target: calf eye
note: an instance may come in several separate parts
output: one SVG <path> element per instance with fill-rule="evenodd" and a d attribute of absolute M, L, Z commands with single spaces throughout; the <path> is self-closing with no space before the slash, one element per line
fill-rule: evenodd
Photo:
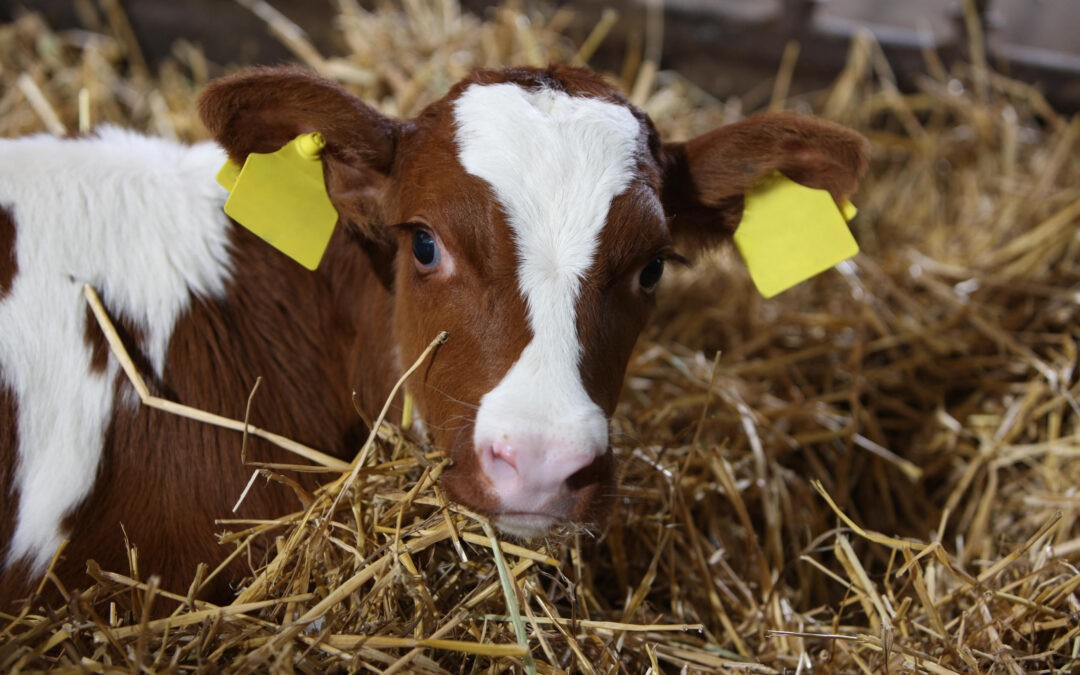
<path fill-rule="evenodd" d="M 639 284 L 641 289 L 646 292 L 654 291 L 662 276 L 664 269 L 664 258 L 658 257 L 649 262 L 642 270 L 639 276 Z"/>
<path fill-rule="evenodd" d="M 413 235 L 412 246 L 412 250 L 414 257 L 419 265 L 424 270 L 430 270 L 435 268 L 439 263 L 441 256 L 438 246 L 432 234 L 426 230 L 422 229 L 416 229 Z"/>

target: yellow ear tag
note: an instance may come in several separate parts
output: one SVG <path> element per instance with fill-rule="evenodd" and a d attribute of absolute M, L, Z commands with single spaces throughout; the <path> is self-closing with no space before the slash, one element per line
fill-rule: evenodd
<path fill-rule="evenodd" d="M 858 253 L 858 246 L 846 224 L 856 213 L 855 207 L 848 202 L 839 208 L 828 191 L 805 187 L 775 172 L 746 192 L 742 220 L 734 235 L 734 242 L 745 260 L 754 284 L 765 298 L 770 298 L 828 269 Z"/>
<path fill-rule="evenodd" d="M 224 207 L 226 214 L 280 251 L 310 270 L 317 268 L 331 237 L 338 215 L 327 194 L 320 154 L 326 143 L 321 134 L 314 132 L 298 136 L 279 150 L 269 154 L 250 153 L 241 169 L 229 160 L 218 173 L 217 180 L 231 193 Z"/>

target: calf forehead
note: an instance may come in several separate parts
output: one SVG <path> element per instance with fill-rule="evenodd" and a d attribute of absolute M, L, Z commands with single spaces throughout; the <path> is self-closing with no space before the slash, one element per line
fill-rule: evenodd
<path fill-rule="evenodd" d="M 543 311 L 573 305 L 579 280 L 590 269 L 612 200 L 632 183 L 645 142 L 642 124 L 625 105 L 544 88 L 527 89 L 513 83 L 469 85 L 453 104 L 459 161 L 466 171 L 488 183 L 505 214 L 516 243 L 521 290 L 528 303 L 532 327 L 536 332 Z"/>
<path fill-rule="evenodd" d="M 504 208 L 520 242 L 553 245 L 597 234 L 612 198 L 626 189 L 633 177 L 638 158 L 645 143 L 642 125 L 627 106 L 592 97 L 576 96 L 552 89 L 527 89 L 515 83 L 484 84 L 474 84 L 465 89 L 454 103 L 455 138 L 460 162 L 467 172 L 488 182 Z"/>

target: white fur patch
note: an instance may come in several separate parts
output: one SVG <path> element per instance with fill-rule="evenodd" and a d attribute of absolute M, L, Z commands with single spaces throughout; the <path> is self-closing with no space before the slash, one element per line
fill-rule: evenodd
<path fill-rule="evenodd" d="M 115 314 L 133 322 L 146 336 L 141 348 L 160 376 L 175 322 L 188 308 L 192 295 L 222 296 L 229 273 L 227 222 L 221 210 L 226 195 L 213 179 L 225 156 L 215 145 L 207 143 L 189 147 L 113 128 L 103 128 L 97 137 L 68 141 L 42 135 L 0 142 L 0 206 L 11 213 L 16 223 L 15 253 L 18 271 L 9 294 L 0 301 L 0 377 L 18 401 L 18 465 L 14 481 L 18 494 L 18 519 L 5 564 L 26 560 L 40 573 L 64 537 L 61 520 L 89 495 L 96 476 L 114 401 L 113 385 L 118 366 L 111 357 L 105 374 L 91 373 L 91 352 L 84 339 L 86 308 L 81 285 L 92 283 Z"/>
<path fill-rule="evenodd" d="M 515 434 L 536 434 L 569 442 L 553 446 L 600 453 L 608 447 L 605 415 L 586 393 L 579 371 L 581 348 L 577 334 L 575 309 L 582 276 L 591 268 L 612 199 L 627 189 L 633 177 L 641 146 L 641 125 L 625 106 L 547 89 L 527 90 L 514 84 L 471 85 L 455 103 L 459 157 L 465 170 L 489 183 L 502 206 L 515 236 L 519 257 L 519 283 L 528 308 L 528 319 L 534 337 L 501 382 L 482 398 L 474 432 L 477 446 Z"/>

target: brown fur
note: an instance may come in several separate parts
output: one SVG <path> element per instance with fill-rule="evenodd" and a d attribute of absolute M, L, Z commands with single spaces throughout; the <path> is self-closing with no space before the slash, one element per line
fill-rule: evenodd
<path fill-rule="evenodd" d="M 10 489 L 14 484 L 17 457 L 15 452 L 18 445 L 18 432 L 17 425 L 18 405 L 14 394 L 0 381 L 0 488 L 4 491 L 2 498 L 12 504 L 17 503 L 18 494 Z M 25 570 L 16 570 L 12 569 L 0 574 L 0 609 L 5 605 L 5 599 L 19 597 L 26 594 L 26 577 Z M 12 518 L 0 518 L 0 556 L 6 555 L 7 545 L 14 533 L 15 523 Z"/>
<path fill-rule="evenodd" d="M 17 263 L 15 251 L 15 224 L 11 214 L 6 210 L 0 207 L 0 300 L 10 291 L 14 279 L 17 273 Z"/>
<path fill-rule="evenodd" d="M 516 276 L 517 258 L 506 218 L 484 182 L 465 173 L 453 137 L 453 100 L 471 83 L 517 82 L 525 87 L 546 87 L 629 105 L 609 84 L 585 70 L 566 68 L 478 71 L 412 121 L 388 120 L 335 85 L 297 67 L 249 70 L 209 85 L 199 102 L 203 121 L 234 160 L 278 148 L 298 134 L 318 129 L 329 142 L 324 152 L 326 183 L 342 222 L 318 271 L 310 274 L 238 227 L 234 231 L 236 275 L 225 300 L 195 302 L 172 335 L 161 386 L 169 398 L 237 418 L 257 377 L 266 378 L 253 406 L 253 423 L 343 457 L 351 456 L 364 430 L 350 403 L 353 390 L 369 416 L 380 407 L 402 366 L 410 364 L 441 330 L 451 336 L 408 385 L 433 439 L 454 460 L 443 481 L 449 494 L 472 508 L 489 512 L 497 506 L 472 445 L 476 408 L 482 396 L 500 381 L 532 337 Z M 583 381 L 590 396 L 609 415 L 614 411 L 632 346 L 652 310 L 653 298 L 636 285 L 641 269 L 656 257 L 672 256 L 672 241 L 710 246 L 729 234 L 737 221 L 743 189 L 774 169 L 842 198 L 852 192 L 866 164 L 864 140 L 834 125 L 786 114 L 756 117 L 679 144 L 663 145 L 645 114 L 631 107 L 643 130 L 638 172 L 629 190 L 616 198 L 577 305 Z M 132 404 L 128 383 L 118 378 L 119 394 L 95 490 L 66 522 L 75 536 L 59 569 L 61 579 L 78 584 L 88 557 L 111 569 L 127 568 L 120 524 L 140 551 L 141 572 L 161 574 L 166 589 L 183 592 L 197 561 L 215 561 L 227 553 L 214 541 L 215 519 L 230 516 L 230 509 L 253 470 L 240 461 L 238 435 Z M 567 481 L 575 520 L 601 520 L 613 488 L 611 452 Z M 456 267 L 453 276 L 421 272 L 413 262 L 410 241 L 416 226 L 431 229 Z M 289 489 L 259 480 L 237 517 L 269 517 L 302 505 Z M 16 402 L 0 389 L 0 477 L 11 486 Z M 105 368 L 104 343 L 94 323 L 85 330 L 97 369 Z M 0 283 L 14 228 L 0 211 Z M 256 441 L 248 457 L 260 461 L 289 461 L 280 451 Z M 207 592 L 220 600 L 243 570 L 239 562 Z M 115 317 L 137 359 L 141 337 L 122 317 Z M 0 586 L 0 603 L 6 604 L 26 586 L 6 579 Z M 11 522 L 0 518 L 0 535 L 11 538 Z"/>

